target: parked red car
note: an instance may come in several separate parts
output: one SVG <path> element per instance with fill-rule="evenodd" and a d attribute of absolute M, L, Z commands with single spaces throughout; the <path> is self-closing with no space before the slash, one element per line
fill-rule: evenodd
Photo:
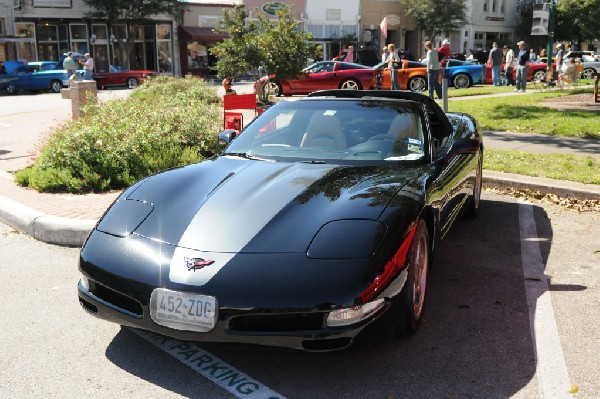
<path fill-rule="evenodd" d="M 149 70 L 128 70 L 123 67 L 110 65 L 109 72 L 104 72 L 94 73 L 92 78 L 96 81 L 98 87 L 101 88 L 112 86 L 124 86 L 131 89 L 136 87 L 149 77 L 157 76 L 157 72 Z"/>
<path fill-rule="evenodd" d="M 265 77 L 261 78 L 256 85 L 256 89 L 275 96 L 299 94 L 307 94 L 317 90 L 334 89 L 351 89 L 355 90 L 380 88 L 382 77 L 381 69 L 374 68 L 358 64 L 338 61 L 320 61 L 304 69 L 301 74 L 297 79 L 279 79 L 275 76 L 270 76 L 269 80 Z"/>
<path fill-rule="evenodd" d="M 542 63 L 532 62 L 529 64 L 529 68 L 527 72 L 527 81 L 544 81 L 546 77 L 546 73 L 547 63 Z M 490 66 L 486 65 L 486 74 L 485 83 L 492 84 L 492 74 Z M 502 69 L 502 83 L 506 85 L 506 80 L 504 74 L 505 64 L 503 64 Z M 517 80 L 516 79 L 516 68 L 513 68 L 513 81 Z M 555 63 L 552 63 L 553 70 L 555 70 Z"/>

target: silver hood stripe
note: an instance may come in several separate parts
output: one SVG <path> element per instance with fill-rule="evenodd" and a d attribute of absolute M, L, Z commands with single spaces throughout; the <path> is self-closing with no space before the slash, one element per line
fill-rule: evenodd
<path fill-rule="evenodd" d="M 193 218 L 180 239 L 170 264 L 169 278 L 172 282 L 200 286 L 205 284 L 240 251 L 288 204 L 310 185 L 321 178 L 330 170 L 332 166 L 322 165 L 294 164 L 282 169 L 274 162 L 273 174 L 269 175 L 258 184 L 256 179 L 244 179 L 244 170 L 232 176 L 226 184 L 221 185 L 211 194 L 211 198 L 200 209 Z M 183 258 L 195 258 L 196 257 L 212 260 L 216 263 L 198 270 L 189 271 Z M 231 198 L 244 198 L 241 202 L 232 203 Z"/>

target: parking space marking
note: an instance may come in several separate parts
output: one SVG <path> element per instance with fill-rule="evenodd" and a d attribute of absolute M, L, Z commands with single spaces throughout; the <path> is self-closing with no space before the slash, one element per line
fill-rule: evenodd
<path fill-rule="evenodd" d="M 533 211 L 532 204 L 519 203 L 519 219 L 522 262 L 532 338 L 535 346 L 536 360 L 536 374 L 538 378 L 541 398 L 572 398 L 568 392 L 571 386 L 567 368 L 556 322 L 546 275 L 544 274 L 545 268 L 541 253 Z"/>
<path fill-rule="evenodd" d="M 236 369 L 215 356 L 204 350 L 195 343 L 181 341 L 148 331 L 130 328 L 130 330 L 161 349 L 214 383 L 226 390 L 238 398 L 261 399 L 286 399 L 281 395 L 254 379 Z"/>

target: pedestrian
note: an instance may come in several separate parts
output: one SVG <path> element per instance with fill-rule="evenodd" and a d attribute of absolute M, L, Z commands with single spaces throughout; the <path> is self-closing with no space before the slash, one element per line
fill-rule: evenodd
<path fill-rule="evenodd" d="M 343 60 L 343 61 L 352 63 L 356 63 L 357 61 L 357 55 L 354 50 L 354 46 L 352 45 L 350 45 L 347 50 L 346 54 Z"/>
<path fill-rule="evenodd" d="M 514 53 L 510 45 L 505 45 L 503 49 L 506 49 L 505 60 L 505 75 L 507 82 L 507 86 L 513 86 L 515 83 L 513 77 L 514 64 L 515 60 Z"/>
<path fill-rule="evenodd" d="M 223 79 L 222 84 L 226 95 L 235 94 L 236 94 L 236 91 L 232 89 L 233 83 L 233 78 L 229 77 L 227 77 Z"/>
<path fill-rule="evenodd" d="M 519 52 L 516 59 L 516 87 L 515 92 L 526 92 L 527 77 L 527 73 L 529 66 L 529 52 L 526 45 L 525 41 L 519 41 L 517 44 L 519 48 Z"/>
<path fill-rule="evenodd" d="M 503 54 L 501 49 L 498 46 L 498 42 L 493 42 L 492 47 L 489 53 L 487 64 L 491 68 L 492 72 L 492 80 L 494 86 L 501 86 L 501 75 Z"/>
<path fill-rule="evenodd" d="M 67 56 L 64 60 L 63 63 L 63 67 L 67 72 L 67 79 L 72 80 L 71 76 L 75 75 L 76 71 L 77 65 L 76 61 L 73 58 L 73 54 L 72 52 L 68 52 Z"/>
<path fill-rule="evenodd" d="M 398 55 L 395 50 L 395 45 L 391 43 L 388 46 L 388 51 L 387 64 L 390 71 L 391 83 L 391 90 L 400 90 L 400 88 L 397 79 L 397 69 L 400 68 L 400 59 Z"/>
<path fill-rule="evenodd" d="M 555 67 L 554 80 L 557 80 L 560 73 L 562 64 L 564 60 L 564 54 L 565 56 L 564 47 L 562 43 L 558 43 L 556 46 L 557 51 L 555 59 Z"/>
<path fill-rule="evenodd" d="M 425 48 L 427 52 L 424 62 L 427 66 L 428 90 L 429 97 L 434 100 L 434 90 L 437 95 L 439 99 L 442 99 L 442 90 L 441 85 L 439 81 L 439 75 L 442 68 L 439 61 L 438 55 L 438 51 L 434 50 L 432 42 L 428 39 L 425 43 Z"/>
<path fill-rule="evenodd" d="M 531 48 L 529 54 L 529 61 L 532 62 L 536 62 L 537 60 L 537 55 L 534 50 L 535 49 Z"/>
<path fill-rule="evenodd" d="M 85 61 L 83 66 L 84 72 L 84 80 L 93 80 L 92 77 L 93 72 L 94 68 L 94 61 L 90 54 L 89 53 L 85 53 Z"/>
<path fill-rule="evenodd" d="M 387 46 L 386 46 L 382 48 L 381 62 L 385 63 L 387 60 L 387 56 L 388 58 L 389 52 Z"/>
<path fill-rule="evenodd" d="M 440 64 L 442 68 L 446 66 L 448 59 L 450 59 L 452 55 L 451 52 L 450 43 L 449 39 L 445 39 L 442 41 L 442 45 L 438 48 L 438 52 L 442 53 L 444 54 L 443 58 L 439 60 Z"/>

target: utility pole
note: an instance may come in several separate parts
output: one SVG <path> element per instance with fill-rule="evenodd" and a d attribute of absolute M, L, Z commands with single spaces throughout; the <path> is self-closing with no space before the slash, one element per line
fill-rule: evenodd
<path fill-rule="evenodd" d="M 551 82 L 553 77 L 552 60 L 552 53 L 553 49 L 554 37 L 555 24 L 557 0 L 550 0 L 549 18 L 548 25 L 547 53 L 547 62 L 546 81 L 547 83 Z"/>

